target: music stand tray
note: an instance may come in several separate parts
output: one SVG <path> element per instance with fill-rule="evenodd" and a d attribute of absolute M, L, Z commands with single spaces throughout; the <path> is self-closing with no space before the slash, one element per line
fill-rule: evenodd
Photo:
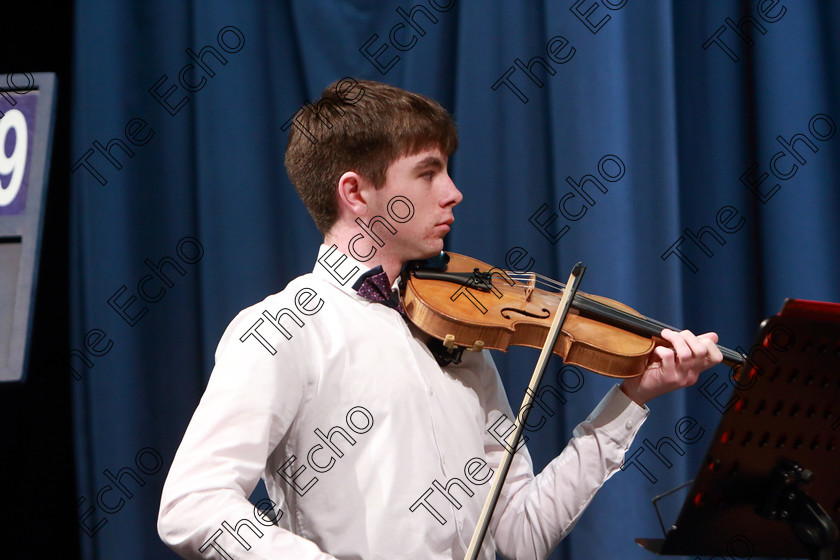
<path fill-rule="evenodd" d="M 641 546 L 658 554 L 736 557 L 840 558 L 840 546 L 836 528 L 840 523 L 840 304 L 788 299 L 779 314 L 763 321 L 746 365 L 734 374 L 736 398 L 725 412 L 680 513 L 664 539 L 635 539 Z"/>

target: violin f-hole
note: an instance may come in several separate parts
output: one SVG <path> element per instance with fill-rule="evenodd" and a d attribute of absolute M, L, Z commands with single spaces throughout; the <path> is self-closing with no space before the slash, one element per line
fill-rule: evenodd
<path fill-rule="evenodd" d="M 542 310 L 543 315 L 539 315 L 525 310 L 507 307 L 500 311 L 501 315 L 506 319 L 512 318 L 504 312 L 513 312 L 521 314 L 525 316 L 534 318 L 545 319 L 550 317 L 550 311 L 544 308 Z"/>

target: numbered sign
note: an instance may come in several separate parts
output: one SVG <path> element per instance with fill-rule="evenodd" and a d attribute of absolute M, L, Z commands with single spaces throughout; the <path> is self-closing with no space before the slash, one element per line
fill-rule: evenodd
<path fill-rule="evenodd" d="M 55 74 L 15 73 L 0 76 L 0 381 L 22 380 L 25 376 L 35 301 L 43 209 L 45 198 L 55 101 Z"/>
<path fill-rule="evenodd" d="M 27 189 L 28 169 L 30 162 L 31 149 L 30 138 L 34 137 L 34 129 L 38 91 L 32 91 L 22 95 L 6 91 L 0 100 L 0 144 L 3 148 L 0 152 L 0 215 L 21 214 L 25 207 Z"/>

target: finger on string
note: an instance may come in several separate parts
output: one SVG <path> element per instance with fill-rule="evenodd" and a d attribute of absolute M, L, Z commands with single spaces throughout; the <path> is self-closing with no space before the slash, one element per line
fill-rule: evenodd
<path fill-rule="evenodd" d="M 693 350 L 689 345 L 685 337 L 687 331 L 683 331 L 682 333 L 673 333 L 673 335 L 669 335 L 669 341 L 673 346 L 677 361 L 683 361 L 691 359 L 693 355 Z"/>
<path fill-rule="evenodd" d="M 698 358 L 705 359 L 709 351 L 709 348 L 705 341 L 700 339 L 689 331 L 684 331 L 684 339 L 691 350 L 693 357 Z"/>

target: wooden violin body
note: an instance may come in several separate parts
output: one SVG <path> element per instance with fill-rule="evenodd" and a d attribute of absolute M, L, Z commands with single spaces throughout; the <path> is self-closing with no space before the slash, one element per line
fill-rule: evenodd
<path fill-rule="evenodd" d="M 446 348 L 479 351 L 486 348 L 506 351 L 511 345 L 541 348 L 544 344 L 562 294 L 562 284 L 554 283 L 557 289 L 549 291 L 537 288 L 538 278 L 535 274 L 509 273 L 472 258 L 454 253 L 444 253 L 439 257 L 408 268 L 404 271 L 402 299 L 407 315 L 418 328 L 435 338 L 442 340 Z M 658 336 L 667 325 L 648 319 L 631 308 L 611 299 L 577 292 L 553 351 L 565 361 L 610 377 L 627 378 L 643 373 L 656 346 L 668 344 Z M 742 363 L 742 357 L 733 351 L 721 348 L 730 363 Z"/>

